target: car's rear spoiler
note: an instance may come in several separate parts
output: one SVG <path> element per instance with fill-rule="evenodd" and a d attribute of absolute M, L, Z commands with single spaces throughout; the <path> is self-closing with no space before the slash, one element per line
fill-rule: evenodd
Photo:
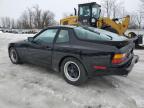
<path fill-rule="evenodd" d="M 136 37 L 122 41 L 105 41 L 104 44 L 108 44 L 114 46 L 118 47 L 116 48 L 121 48 L 131 43 L 135 43 L 138 38 L 139 37 Z"/>

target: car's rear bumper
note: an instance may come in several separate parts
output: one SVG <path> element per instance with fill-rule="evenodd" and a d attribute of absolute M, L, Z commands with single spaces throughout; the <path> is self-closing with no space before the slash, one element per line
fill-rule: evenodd
<path fill-rule="evenodd" d="M 96 76 L 111 75 L 128 75 L 129 73 L 129 71 L 130 73 L 135 63 L 137 63 L 139 60 L 139 56 L 135 55 L 134 55 L 132 59 L 130 60 L 125 64 L 121 66 L 117 67 L 110 67 L 105 70 L 96 70 L 91 73 L 90 76 L 91 77 L 96 75 Z"/>

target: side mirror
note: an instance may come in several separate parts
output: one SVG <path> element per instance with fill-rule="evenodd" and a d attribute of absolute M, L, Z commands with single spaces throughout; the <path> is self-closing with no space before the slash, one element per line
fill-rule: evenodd
<path fill-rule="evenodd" d="M 28 37 L 28 41 L 31 42 L 33 41 L 33 37 Z"/>

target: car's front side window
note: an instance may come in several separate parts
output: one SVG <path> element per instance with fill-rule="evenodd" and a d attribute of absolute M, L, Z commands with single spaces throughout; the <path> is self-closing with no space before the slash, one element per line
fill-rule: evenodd
<path fill-rule="evenodd" d="M 69 35 L 68 30 L 61 30 L 56 41 L 56 43 L 60 43 L 69 42 Z"/>
<path fill-rule="evenodd" d="M 35 42 L 40 43 L 45 43 L 43 44 L 49 43 L 53 43 L 53 41 L 58 30 L 59 29 L 50 29 L 46 30 L 40 34 L 35 38 L 34 39 Z"/>

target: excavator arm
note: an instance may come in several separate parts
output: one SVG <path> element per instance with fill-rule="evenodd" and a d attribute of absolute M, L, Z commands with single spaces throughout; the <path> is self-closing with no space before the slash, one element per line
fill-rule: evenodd
<path fill-rule="evenodd" d="M 108 28 L 106 27 L 110 27 L 114 30 L 120 35 L 123 35 L 128 28 L 129 23 L 130 19 L 130 16 L 125 16 L 127 17 L 122 18 L 121 22 L 108 18 L 104 17 L 105 18 L 99 18 L 97 21 L 97 27 L 103 29 Z M 60 24 L 63 25 L 76 25 L 76 26 L 80 25 L 78 21 L 78 16 L 70 16 L 66 18 L 60 20 Z"/>
<path fill-rule="evenodd" d="M 123 35 L 126 31 L 128 28 L 129 23 L 130 19 L 130 16 L 127 16 L 123 18 L 121 22 L 118 22 L 109 18 L 104 18 L 106 17 L 102 18 L 99 18 L 97 22 L 97 26 L 98 28 L 102 28 L 102 29 L 106 27 L 110 27 L 116 31 L 119 35 Z"/>

